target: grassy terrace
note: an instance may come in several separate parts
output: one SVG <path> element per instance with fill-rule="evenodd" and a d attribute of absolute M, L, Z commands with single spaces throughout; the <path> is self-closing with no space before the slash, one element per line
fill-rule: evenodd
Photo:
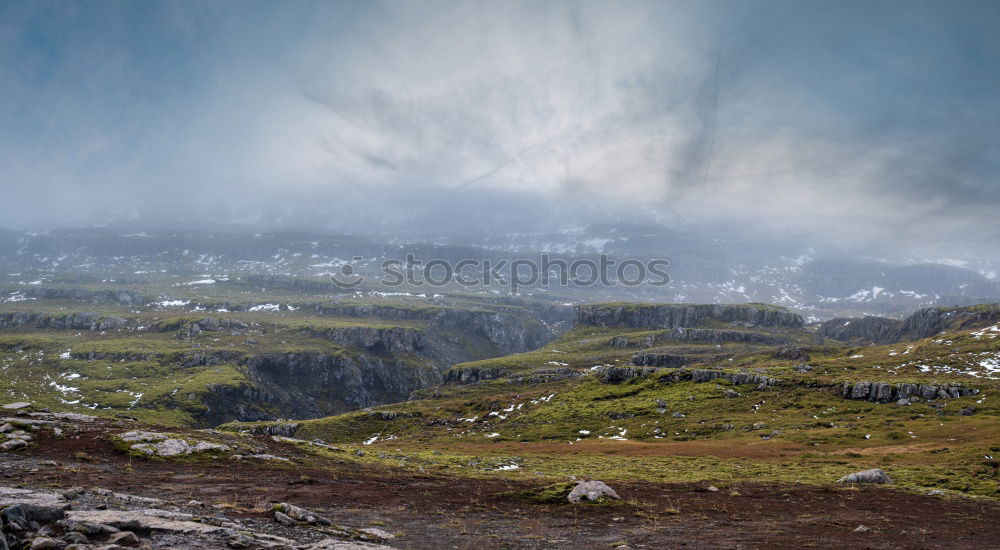
<path fill-rule="evenodd" d="M 353 328 L 421 330 L 425 323 L 418 321 L 387 322 L 375 319 L 343 318 L 288 314 L 278 316 L 272 312 L 174 315 L 162 312 L 134 313 L 108 309 L 101 314 L 121 316 L 132 321 L 130 328 L 118 331 L 7 329 L 0 334 L 0 398 L 5 401 L 27 400 L 48 408 L 106 415 L 125 413 L 153 422 L 170 425 L 189 425 L 205 410 L 205 400 L 214 388 L 251 386 L 240 357 L 262 353 L 311 352 L 334 356 L 357 356 L 364 351 L 343 346 L 317 335 L 332 329 Z M 203 331 L 193 338 L 178 339 L 175 335 L 189 324 L 207 316 L 243 322 L 247 328 L 236 330 Z M 44 308 L 19 305 L 27 310 L 63 315 L 68 312 L 52 305 Z M 196 356 L 218 357 L 209 365 L 197 364 Z M 399 357 L 400 361 L 413 363 L 415 368 L 423 364 L 418 357 Z M 81 311 L 78 302 L 71 311 Z M 4 311 L 15 311 L 14 307 L 3 307 Z M 102 310 L 88 307 L 87 311 Z"/>
<path fill-rule="evenodd" d="M 599 365 L 627 364 L 632 356 L 641 349 L 634 347 L 615 347 L 611 345 L 612 338 L 624 337 L 630 342 L 635 342 L 651 336 L 661 336 L 672 332 L 661 330 L 576 326 L 549 344 L 535 351 L 454 365 L 453 369 L 477 368 L 481 369 L 500 368 L 515 373 L 527 373 L 535 370 L 565 367 L 577 369 L 587 369 Z M 732 343 L 718 344 L 664 339 L 657 342 L 653 347 L 669 354 L 672 347 L 682 349 L 687 355 L 700 353 L 708 355 L 729 354 L 746 357 L 739 358 L 737 363 L 730 362 L 714 366 L 753 366 L 765 356 L 769 357 L 773 348 L 769 347 L 764 355 L 754 354 L 752 350 L 766 347 L 744 344 Z M 803 330 L 779 327 L 768 330 L 757 328 L 735 328 L 731 323 L 715 322 L 699 324 L 699 328 L 712 328 L 775 336 L 785 339 L 791 345 L 815 345 L 817 340 L 813 335 Z"/>
<path fill-rule="evenodd" d="M 849 472 L 869 467 L 885 467 L 900 486 L 915 489 L 933 488 L 1000 499 L 1000 462 L 985 457 L 1000 455 L 1000 373 L 987 371 L 979 363 L 1000 357 L 1000 339 L 978 330 L 964 330 L 905 344 L 859 348 L 831 345 L 809 347 L 811 372 L 798 372 L 791 368 L 802 361 L 776 360 L 768 349 L 697 367 L 758 371 L 785 383 L 759 391 L 754 385 L 734 386 L 726 380 L 669 382 L 658 373 L 612 386 L 589 376 L 541 384 L 522 384 L 501 380 L 421 392 L 422 399 L 326 418 L 303 421 L 295 436 L 368 451 L 360 459 L 469 475 L 545 476 L 560 479 L 567 475 L 587 476 L 599 472 L 602 479 L 677 481 L 702 480 L 832 482 Z M 552 366 L 548 361 L 559 361 L 581 369 L 617 359 L 624 363 L 633 351 L 607 347 L 612 335 L 629 334 L 616 329 L 576 328 L 543 350 L 472 364 L 506 366 L 520 372 Z M 903 406 L 842 399 L 833 387 L 841 381 L 959 383 L 981 390 L 979 395 Z M 253 424 L 226 425 L 231 430 L 251 429 Z M 498 472 L 490 470 L 511 463 L 518 466 Z M 975 409 L 970 417 L 958 413 L 963 409 Z"/>

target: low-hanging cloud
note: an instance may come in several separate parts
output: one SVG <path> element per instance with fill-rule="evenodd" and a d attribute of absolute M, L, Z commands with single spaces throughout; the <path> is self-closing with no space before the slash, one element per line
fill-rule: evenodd
<path fill-rule="evenodd" d="M 132 219 L 182 224 L 211 222 L 309 227 L 352 232 L 411 227 L 450 233 L 477 226 L 557 227 L 623 217 L 703 227 L 741 225 L 765 234 L 793 232 L 817 241 L 872 248 L 942 249 L 969 255 L 997 255 L 1000 151 L 1000 10 L 995 3 L 847 2 L 828 4 L 762 0 L 746 2 L 297 2 L 293 4 L 246 2 L 13 2 L 0 5 L 0 154 L 4 225 L 28 228 Z"/>

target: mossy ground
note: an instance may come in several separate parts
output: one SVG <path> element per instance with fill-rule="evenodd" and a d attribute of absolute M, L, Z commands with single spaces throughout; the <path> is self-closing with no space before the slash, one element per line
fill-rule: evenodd
<path fill-rule="evenodd" d="M 1000 463 L 990 457 L 1000 452 L 1000 381 L 976 370 L 983 357 L 1000 357 L 1000 340 L 966 330 L 906 344 L 857 348 L 818 342 L 808 348 L 812 370 L 804 373 L 791 368 L 803 361 L 775 360 L 772 349 L 763 349 L 696 367 L 758 372 L 783 380 L 780 385 L 758 390 L 755 385 L 735 386 L 725 380 L 671 382 L 667 370 L 620 384 L 606 384 L 589 375 L 546 383 L 518 383 L 514 377 L 467 386 L 446 385 L 418 400 L 327 418 L 302 421 L 296 436 L 369 450 L 361 460 L 374 460 L 388 448 L 400 463 L 482 476 L 482 468 L 468 465 L 484 458 L 521 460 L 511 471 L 489 471 L 487 475 L 540 476 L 547 478 L 599 476 L 603 479 L 666 481 L 779 481 L 829 484 L 856 470 L 882 466 L 900 486 L 915 489 L 933 488 L 1000 499 Z M 540 351 L 475 364 L 512 364 L 522 374 L 547 367 L 561 354 L 564 362 L 586 374 L 593 363 L 626 362 L 631 352 L 609 346 L 610 336 L 622 334 L 619 329 L 575 329 Z M 842 381 L 864 381 L 962 384 L 980 390 L 979 395 L 903 406 L 844 399 L 836 389 Z M 971 417 L 958 414 L 965 408 L 975 408 Z M 244 430 L 246 425 L 232 424 L 227 429 Z M 739 395 L 726 397 L 727 389 Z"/>

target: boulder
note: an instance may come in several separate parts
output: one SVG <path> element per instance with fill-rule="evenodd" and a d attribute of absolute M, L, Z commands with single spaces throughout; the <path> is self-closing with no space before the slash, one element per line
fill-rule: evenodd
<path fill-rule="evenodd" d="M 61 550 L 66 545 L 61 541 L 56 539 L 45 537 L 37 537 L 31 542 L 30 550 Z"/>
<path fill-rule="evenodd" d="M 122 531 L 112 534 L 108 539 L 108 543 L 117 545 L 130 547 L 139 545 L 141 541 L 137 535 L 130 531 Z"/>
<path fill-rule="evenodd" d="M 192 449 L 193 452 L 226 452 L 230 450 L 229 446 L 222 444 L 213 443 L 204 441 L 200 441 Z"/>
<path fill-rule="evenodd" d="M 273 507 L 276 513 L 280 512 L 293 520 L 310 524 L 316 524 L 329 526 L 333 524 L 330 520 L 326 518 L 302 508 L 288 503 L 281 503 Z"/>
<path fill-rule="evenodd" d="M 892 484 L 891 478 L 881 469 L 870 469 L 850 474 L 839 479 L 837 483 L 854 483 L 877 484 Z"/>
<path fill-rule="evenodd" d="M 11 451 L 28 447 L 28 442 L 24 440 L 20 439 L 11 439 L 0 443 L 0 450 L 5 451 Z"/>
<path fill-rule="evenodd" d="M 567 498 L 570 503 L 579 503 L 585 499 L 588 501 L 595 501 L 605 497 L 616 499 L 620 499 L 619 495 L 611 488 L 603 482 L 599 481 L 583 481 L 578 484 L 569 494 Z"/>
<path fill-rule="evenodd" d="M 296 521 L 289 516 L 282 512 L 276 510 L 274 513 L 275 520 L 280 524 L 287 527 L 293 527 L 297 525 Z"/>
<path fill-rule="evenodd" d="M 169 457 L 189 454 L 192 452 L 192 448 L 186 441 L 179 439 L 167 439 L 155 445 L 156 454 L 163 457 Z"/>

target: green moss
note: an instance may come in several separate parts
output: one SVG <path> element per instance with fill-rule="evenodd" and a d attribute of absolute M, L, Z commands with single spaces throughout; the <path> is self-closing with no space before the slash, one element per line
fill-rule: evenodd
<path fill-rule="evenodd" d="M 561 482 L 527 490 L 510 492 L 501 494 L 504 496 L 508 496 L 536 504 L 568 504 L 568 494 L 576 487 L 577 483 L 573 482 Z"/>

